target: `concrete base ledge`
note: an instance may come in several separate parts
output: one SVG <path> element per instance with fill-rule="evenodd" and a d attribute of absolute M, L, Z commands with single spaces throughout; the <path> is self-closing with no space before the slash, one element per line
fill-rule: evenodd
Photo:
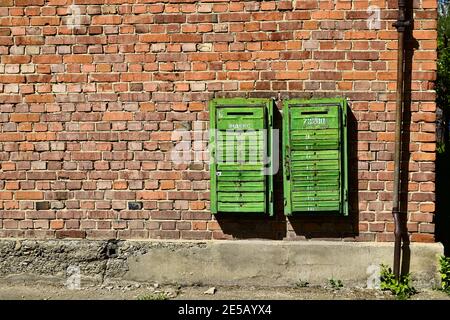
<path fill-rule="evenodd" d="M 72 240 L 38 240 L 0 239 L 0 280 L 13 282 L 42 281 L 63 284 L 78 270 L 82 280 L 82 285 L 96 285 L 111 281 L 156 282 L 163 284 L 198 285 L 236 285 L 272 287 L 277 286 L 291 286 L 300 280 L 315 284 L 325 285 L 330 278 L 342 280 L 345 286 L 370 287 L 378 278 L 379 264 L 392 265 L 393 255 L 393 243 L 336 242 L 330 241 L 300 241 L 296 242 L 260 240 L 214 241 L 116 241 Z M 443 254 L 443 247 L 440 243 L 428 244 L 415 244 L 410 245 L 410 271 L 416 287 L 431 287 L 439 284 L 438 257 Z"/>

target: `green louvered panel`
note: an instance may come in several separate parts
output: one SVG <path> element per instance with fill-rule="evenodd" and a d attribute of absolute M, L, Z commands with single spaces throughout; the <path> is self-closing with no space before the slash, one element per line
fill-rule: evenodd
<path fill-rule="evenodd" d="M 273 101 L 269 99 L 215 99 L 210 102 L 210 139 L 211 161 L 210 167 L 211 177 L 211 213 L 246 213 L 273 214 L 272 193 L 272 178 L 270 174 L 272 162 L 272 133 Z"/>
<path fill-rule="evenodd" d="M 302 100 L 294 99 L 285 101 L 283 107 L 283 143 L 284 175 L 285 215 L 308 213 L 334 213 L 348 215 L 347 182 L 347 148 L 346 101 L 341 99 Z"/>

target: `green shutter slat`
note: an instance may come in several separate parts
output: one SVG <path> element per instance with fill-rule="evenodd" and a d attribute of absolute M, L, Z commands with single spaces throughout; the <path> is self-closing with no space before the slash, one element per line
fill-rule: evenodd
<path fill-rule="evenodd" d="M 265 210 L 266 206 L 267 205 L 263 202 L 259 203 L 228 203 L 218 202 L 218 212 L 237 213 L 259 213 Z"/>
<path fill-rule="evenodd" d="M 255 191 L 264 192 L 265 188 L 264 182 L 263 181 L 259 182 L 249 181 L 233 181 L 229 182 L 218 182 L 217 189 L 220 192 L 236 192 Z"/>
<path fill-rule="evenodd" d="M 265 182 L 266 177 L 265 177 L 263 173 L 259 171 L 258 172 L 250 171 L 217 171 L 215 180 L 219 182 L 226 181 L 242 181 L 240 182 L 249 181 L 260 181 Z"/>
<path fill-rule="evenodd" d="M 292 161 L 313 160 L 328 160 L 339 159 L 339 151 L 337 150 L 328 151 L 328 150 L 323 151 L 319 151 L 315 150 L 317 151 L 292 151 L 291 156 Z"/>
<path fill-rule="evenodd" d="M 339 159 L 335 159 L 337 160 L 317 160 L 297 161 L 293 161 L 291 165 L 291 170 L 294 171 L 300 170 L 301 171 L 318 171 L 320 172 L 326 170 L 333 170 L 337 172 L 339 171 L 339 166 L 340 162 Z"/>
<path fill-rule="evenodd" d="M 339 183 L 338 181 L 334 182 L 327 182 L 323 183 L 320 181 L 316 181 L 312 182 L 306 182 L 308 183 L 303 182 L 297 183 L 299 182 L 293 182 L 293 186 L 295 190 L 300 191 L 333 191 L 339 188 Z"/>
<path fill-rule="evenodd" d="M 264 192 L 218 192 L 218 196 L 220 200 L 220 202 L 233 202 L 237 203 L 244 202 L 263 202 L 265 201 L 265 197 Z"/>
<path fill-rule="evenodd" d="M 339 211 L 341 207 L 339 201 L 324 201 L 304 202 L 294 201 L 292 205 L 293 211 L 299 213 L 317 212 L 332 211 Z"/>
<path fill-rule="evenodd" d="M 340 173 L 334 170 L 335 171 L 304 171 L 296 170 L 298 171 L 291 172 L 291 180 L 296 181 L 333 181 L 337 181 L 340 177 Z"/>
<path fill-rule="evenodd" d="M 221 163 L 217 164 L 217 169 L 220 171 L 233 171 L 237 170 L 241 171 L 242 170 L 255 171 L 259 170 L 261 171 L 264 169 L 264 165 L 260 163 L 255 164 L 251 163 L 243 164 L 235 163 L 231 164 L 227 164 Z"/>

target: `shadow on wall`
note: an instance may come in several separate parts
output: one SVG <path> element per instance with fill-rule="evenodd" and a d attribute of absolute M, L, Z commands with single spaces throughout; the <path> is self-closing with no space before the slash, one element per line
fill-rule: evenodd
<path fill-rule="evenodd" d="M 449 124 L 450 118 L 449 105 L 447 108 L 443 108 L 444 125 L 443 132 L 444 130 L 445 153 L 437 154 L 435 171 L 436 173 L 436 201 L 435 214 L 434 218 L 435 228 L 436 240 L 442 243 L 444 247 L 444 253 L 446 256 L 450 256 L 450 186 L 449 182 L 450 180 L 450 141 Z"/>
<path fill-rule="evenodd" d="M 450 188 L 449 184 L 450 178 L 450 152 L 447 151 L 443 154 L 438 154 L 436 161 L 436 215 L 435 213 L 436 240 L 442 243 L 444 247 L 444 252 L 446 256 L 450 256 Z M 447 143 L 446 150 L 450 147 L 449 143 Z"/>
<path fill-rule="evenodd" d="M 436 183 L 435 187 L 436 189 L 435 214 L 434 218 L 435 228 L 436 240 L 442 243 L 444 247 L 444 254 L 450 257 L 450 184 L 448 183 L 450 180 L 450 153 L 449 128 L 446 124 L 443 129 L 443 140 L 445 144 L 445 152 L 440 154 L 437 153 L 436 158 L 436 166 L 435 170 L 436 174 Z M 450 119 L 447 108 L 444 111 L 444 123 L 447 124 Z"/>

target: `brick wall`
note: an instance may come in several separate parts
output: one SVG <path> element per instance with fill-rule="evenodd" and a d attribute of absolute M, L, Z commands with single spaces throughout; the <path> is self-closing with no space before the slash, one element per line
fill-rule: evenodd
<path fill-rule="evenodd" d="M 391 216 L 397 34 L 391 23 L 396 19 L 396 0 L 369 0 L 240 1 L 218 0 L 0 0 L 0 237 L 59 238 L 127 238 L 200 239 L 261 238 L 286 239 L 325 238 L 364 241 L 393 241 L 393 223 Z M 214 218 L 209 212 L 208 164 L 204 162 L 172 163 L 170 154 L 178 138 L 172 134 L 175 129 L 205 128 L 208 124 L 207 101 L 213 97 L 273 97 L 278 102 L 287 97 L 348 97 L 352 111 L 350 118 L 351 180 L 351 213 L 349 217 L 295 217 L 287 220 L 282 213 L 282 202 L 278 193 L 278 212 L 274 218 L 238 216 Z M 409 168 L 406 204 L 412 241 L 434 242 L 435 95 L 433 87 L 436 65 L 436 0 L 414 0 L 411 87 L 407 88 L 406 137 L 404 164 Z M 376 10 L 368 11 L 369 6 L 379 6 L 381 21 L 376 26 Z M 129 210 L 129 202 L 142 202 L 143 209 Z"/>

